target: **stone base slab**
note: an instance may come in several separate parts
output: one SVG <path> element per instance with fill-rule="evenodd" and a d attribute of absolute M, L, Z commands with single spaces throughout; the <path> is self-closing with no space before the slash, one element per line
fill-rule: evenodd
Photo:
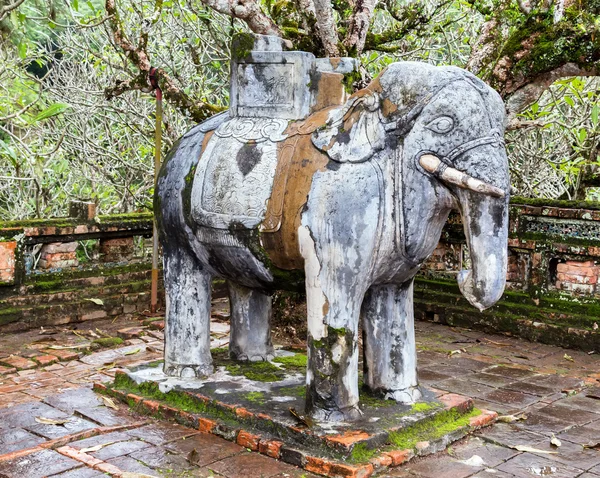
<path fill-rule="evenodd" d="M 238 372 L 234 368 L 217 365 L 217 371 L 206 380 L 196 379 L 181 380 L 164 377 L 160 363 L 158 367 L 149 367 L 117 372 L 113 385 L 94 384 L 95 391 L 115 397 L 141 412 L 159 418 L 173 420 L 183 425 L 220 436 L 252 450 L 324 476 L 365 477 L 389 467 L 399 466 L 416 456 L 422 456 L 442 451 L 450 444 L 476 429 L 493 423 L 498 415 L 494 412 L 474 409 L 471 398 L 436 390 L 424 390 L 425 400 L 412 407 L 361 395 L 362 419 L 357 422 L 332 424 L 314 423 L 302 416 L 304 403 L 302 395 L 293 396 L 290 392 L 300 388 L 305 375 L 289 368 L 283 375 L 269 377 L 274 381 L 251 380 L 242 375 L 231 375 L 229 371 Z M 301 419 L 294 417 L 290 409 L 297 411 Z"/>

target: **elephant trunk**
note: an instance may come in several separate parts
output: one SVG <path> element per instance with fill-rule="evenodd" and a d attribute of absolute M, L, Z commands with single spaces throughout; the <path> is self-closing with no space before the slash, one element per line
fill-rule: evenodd
<path fill-rule="evenodd" d="M 500 298 L 504 290 L 506 279 L 507 263 L 508 221 L 508 197 L 499 198 L 471 191 L 460 190 L 458 194 L 465 233 L 470 253 L 471 269 L 461 271 L 458 276 L 458 282 L 461 292 L 470 303 L 481 311 L 493 306 Z"/>

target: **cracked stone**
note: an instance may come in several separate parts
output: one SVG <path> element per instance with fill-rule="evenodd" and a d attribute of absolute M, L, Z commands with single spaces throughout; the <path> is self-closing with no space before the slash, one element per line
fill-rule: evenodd
<path fill-rule="evenodd" d="M 51 450 L 44 450 L 4 462 L 0 462 L 0 476 L 16 477 L 23 478 L 40 478 L 59 473 L 75 468 L 80 467 L 81 463 Z"/>

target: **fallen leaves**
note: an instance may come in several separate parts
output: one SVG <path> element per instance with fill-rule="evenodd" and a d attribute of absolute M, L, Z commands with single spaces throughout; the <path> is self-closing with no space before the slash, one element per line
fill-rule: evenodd
<path fill-rule="evenodd" d="M 111 408 L 115 410 L 117 410 L 119 409 L 115 402 L 109 397 L 102 395 L 100 396 L 106 407 Z"/>
<path fill-rule="evenodd" d="M 497 419 L 498 422 L 505 423 L 513 423 L 518 421 L 522 421 L 527 419 L 527 414 L 526 416 L 523 412 L 522 414 L 516 415 L 509 415 L 499 416 Z"/>
<path fill-rule="evenodd" d="M 97 305 L 104 305 L 104 303 L 101 299 L 95 298 L 87 298 L 84 300 L 87 300 Z"/>
<path fill-rule="evenodd" d="M 553 434 L 550 440 L 551 445 L 555 447 L 559 447 L 563 445 L 562 444 L 560 440 Z"/>
<path fill-rule="evenodd" d="M 124 352 L 123 355 L 129 356 L 127 355 L 133 355 L 139 353 L 141 350 L 141 348 L 138 348 L 136 349 Z"/>
<path fill-rule="evenodd" d="M 461 460 L 457 462 L 464 464 L 468 466 L 477 467 L 481 467 L 486 465 L 485 462 L 482 457 L 481 457 L 477 455 L 473 455 L 473 456 L 466 460 Z"/>
<path fill-rule="evenodd" d="M 467 353 L 467 350 L 464 348 L 461 349 L 453 350 L 448 353 L 448 357 L 452 357 L 452 356 L 461 354 L 462 353 Z"/>
<path fill-rule="evenodd" d="M 92 447 L 80 449 L 80 452 L 85 453 L 94 452 L 98 451 L 103 448 L 116 442 L 107 442 L 109 443 L 100 444 Z"/>
<path fill-rule="evenodd" d="M 523 452 L 535 453 L 544 454 L 558 454 L 558 452 L 538 449 L 529 446 L 521 445 L 512 445 L 514 446 L 510 446 L 510 448 Z"/>
<path fill-rule="evenodd" d="M 116 367 L 117 366 L 116 362 L 108 362 L 110 363 L 106 363 L 96 369 L 98 371 L 108 370 Z"/>
<path fill-rule="evenodd" d="M 89 342 L 85 343 L 79 344 L 74 345 L 66 346 L 53 345 L 48 347 L 49 349 L 60 350 L 74 349 L 85 348 L 89 348 L 90 344 Z"/>
<path fill-rule="evenodd" d="M 563 357 L 563 359 L 568 360 L 566 361 L 574 362 L 574 359 L 569 355 L 565 353 Z"/>
<path fill-rule="evenodd" d="M 40 416 L 34 418 L 37 423 L 52 425 L 63 425 L 69 422 L 70 422 L 70 418 L 60 419 L 49 418 Z"/>
<path fill-rule="evenodd" d="M 301 415 L 293 408 L 289 408 L 289 411 L 291 415 L 295 418 L 302 424 L 309 428 L 313 427 L 314 423 L 312 419 L 308 416 Z"/>
<path fill-rule="evenodd" d="M 195 448 L 189 452 L 187 456 L 187 460 L 191 463 L 194 464 L 198 463 L 199 459 L 199 454 Z"/>
<path fill-rule="evenodd" d="M 583 448 L 586 449 L 593 449 L 600 450 L 600 442 L 591 442 L 583 445 Z"/>

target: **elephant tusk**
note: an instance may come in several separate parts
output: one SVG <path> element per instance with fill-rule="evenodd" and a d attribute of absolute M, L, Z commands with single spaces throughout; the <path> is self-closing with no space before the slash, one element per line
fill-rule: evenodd
<path fill-rule="evenodd" d="M 437 176 L 444 181 L 455 185 L 461 188 L 470 190 L 495 197 L 501 198 L 505 196 L 505 192 L 501 189 L 495 186 L 474 178 L 469 175 L 454 168 L 447 166 L 436 156 L 429 154 L 425 154 L 419 158 L 420 165 L 428 172 Z"/>

